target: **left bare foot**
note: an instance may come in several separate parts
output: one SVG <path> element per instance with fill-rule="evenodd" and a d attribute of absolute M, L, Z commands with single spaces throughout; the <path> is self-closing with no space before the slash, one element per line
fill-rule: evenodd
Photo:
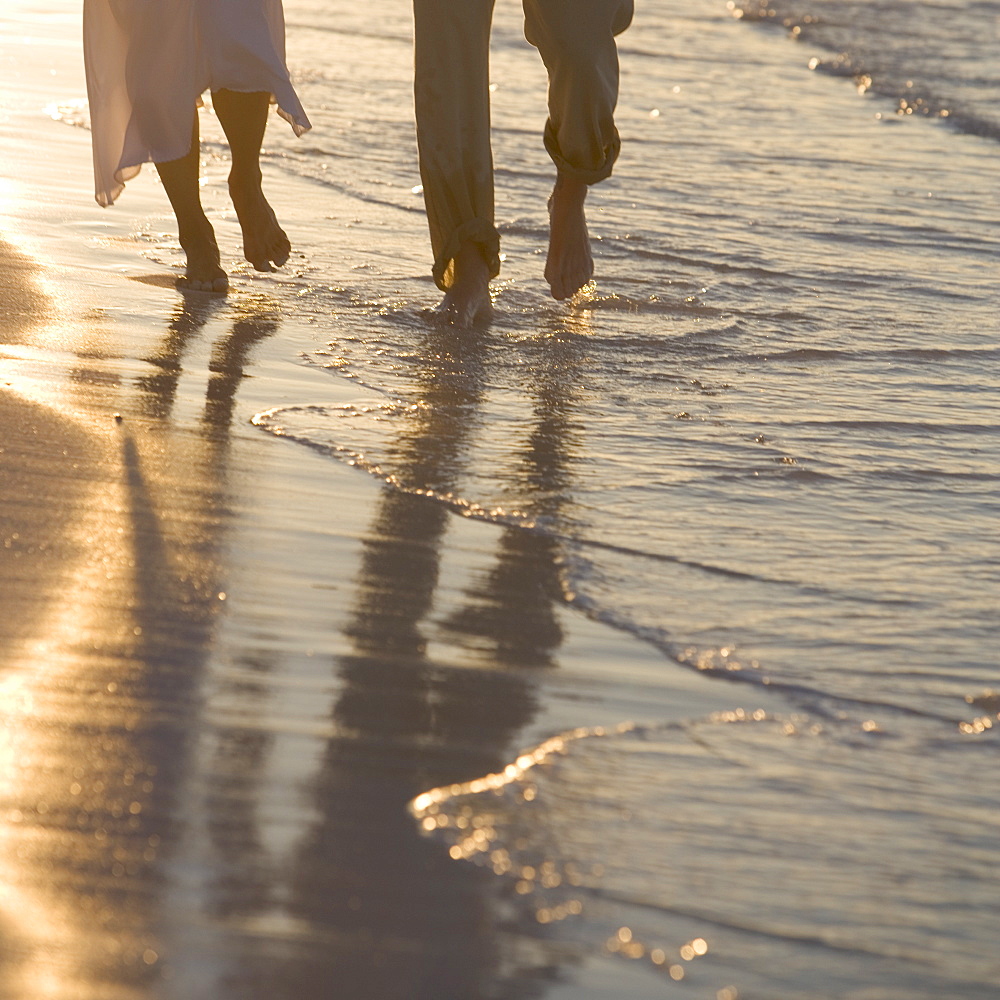
<path fill-rule="evenodd" d="M 278 223 L 272 208 L 263 195 L 259 181 L 248 183 L 231 178 L 229 184 L 231 197 L 242 229 L 244 257 L 259 271 L 271 271 L 287 262 L 291 249 L 290 242 Z"/>
<path fill-rule="evenodd" d="M 177 280 L 177 288 L 182 291 L 204 292 L 220 294 L 225 294 L 228 290 L 228 278 L 220 263 L 220 256 L 213 229 L 207 219 L 202 216 L 199 224 L 192 224 L 185 220 L 185 225 L 180 227 L 180 241 L 187 258 L 185 275 Z"/>
<path fill-rule="evenodd" d="M 559 173 L 548 204 L 550 217 L 550 236 L 547 261 L 544 275 L 549 284 L 553 298 L 563 300 L 571 297 L 593 278 L 594 266 L 584 208 L 588 185 L 580 181 Z"/>
<path fill-rule="evenodd" d="M 466 328 L 489 322 L 494 314 L 489 289 L 489 269 L 481 248 L 476 244 L 466 243 L 461 246 L 454 260 L 454 282 L 434 312 L 440 322 L 460 328 Z"/>

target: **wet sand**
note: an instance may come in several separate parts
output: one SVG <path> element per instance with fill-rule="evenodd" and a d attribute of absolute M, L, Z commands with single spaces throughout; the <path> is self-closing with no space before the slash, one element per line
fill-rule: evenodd
<path fill-rule="evenodd" d="M 258 375 L 253 352 L 271 347 L 270 364 L 280 366 L 281 322 L 266 302 L 175 299 L 166 327 L 108 351 L 104 321 L 64 316 L 40 288 L 46 274 L 8 244 L 4 249 L 6 293 L 25 308 L 9 312 L 4 325 L 0 502 L 2 509 L 3 779 L 0 794 L 0 865 L 5 886 L 0 991 L 4 997 L 36 996 L 39 981 L 52 997 L 321 997 L 334 987 L 352 997 L 480 996 L 525 949 L 522 996 L 539 989 L 533 909 L 512 906 L 487 873 L 451 859 L 442 845 L 421 836 L 406 806 L 422 790 L 500 770 L 519 747 L 580 719 L 615 721 L 585 677 L 617 657 L 633 677 L 659 666 L 655 653 L 563 609 L 554 590 L 551 546 L 463 519 L 252 429 L 238 392 Z M 452 592 L 448 564 L 479 559 L 490 549 L 502 556 L 470 613 L 467 596 Z M 610 960 L 596 962 L 594 997 L 621 973 L 637 997 L 656 986 Z M 444 462 L 456 443 L 435 427 L 415 451 Z M 54 325 L 80 334 L 57 351 L 42 347 Z M 699 710 L 697 678 L 678 709 Z M 121 278 L 123 294 L 152 287 Z M 441 624 L 462 603 L 461 624 Z M 208 363 L 186 360 L 199 347 Z"/>
<path fill-rule="evenodd" d="M 322 345 L 322 331 L 295 322 L 294 287 L 238 273 L 228 300 L 176 293 L 171 268 L 150 264 L 130 220 L 156 216 L 142 231 L 173 232 L 150 172 L 130 187 L 128 208 L 106 216 L 90 202 L 87 134 L 53 123 L 37 131 L 36 77 L 23 74 L 19 100 L 0 126 L 3 205 L 0 293 L 5 303 L 0 350 L 0 596 L 0 884 L 0 995 L 6 998 L 404 998 L 509 996 L 652 996 L 663 985 L 610 958 L 592 959 L 539 933 L 532 903 L 419 832 L 406 805 L 420 791 L 502 769 L 519 748 L 570 725 L 616 722 L 647 707 L 643 678 L 663 670 L 659 654 L 565 608 L 558 589 L 557 552 L 542 538 L 472 521 L 256 430 L 248 421 L 259 408 L 313 395 L 330 403 L 349 391 L 298 360 L 298 352 Z M 406 462 L 450 464 L 462 451 L 461 428 L 430 421 L 398 444 Z M 718 704 L 710 682 L 685 674 L 657 716 L 702 714 Z M 331 223 L 331 240 L 363 242 L 364 234 Z M 473 595 L 461 583 L 479 563 L 488 568 Z M 219 206 L 211 206 L 231 247 L 236 229 Z M 606 699 L 609 663 L 624 684 Z M 48 165 L 24 177 L 28 151 Z"/>

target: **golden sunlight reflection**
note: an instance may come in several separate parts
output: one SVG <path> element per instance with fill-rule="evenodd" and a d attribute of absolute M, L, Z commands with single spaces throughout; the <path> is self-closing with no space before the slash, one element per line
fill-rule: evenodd
<path fill-rule="evenodd" d="M 969 706 L 980 709 L 984 713 L 969 720 L 960 721 L 958 725 L 959 731 L 967 735 L 978 735 L 993 729 L 996 723 L 1000 723 L 1000 693 L 992 689 L 986 689 L 978 695 L 967 695 L 964 700 Z"/>
<path fill-rule="evenodd" d="M 504 769 L 474 780 L 429 790 L 412 800 L 411 809 L 425 835 L 444 835 L 450 840 L 449 857 L 458 862 L 476 862 L 511 882 L 515 896 L 533 900 L 535 922 L 549 926 L 583 913 L 604 875 L 603 864 L 585 865 L 538 855 L 526 862 L 527 837 L 517 832 L 532 830 L 537 822 L 544 823 L 544 810 L 552 806 L 542 802 L 543 814 L 534 820 L 523 813 L 537 801 L 537 789 L 530 776 L 537 769 L 547 770 L 577 742 L 646 731 L 631 722 L 612 727 L 579 728 L 562 733 L 521 754 Z M 604 950 L 623 959 L 645 963 L 652 969 L 679 983 L 688 976 L 685 966 L 709 954 L 710 943 L 700 935 L 670 947 L 662 942 L 641 940 L 632 926 L 622 925 L 604 940 Z M 714 722 L 758 722 L 766 720 L 766 713 L 736 710 L 713 717 Z"/>
<path fill-rule="evenodd" d="M 5 722 L 0 750 L 0 880 L 5 888 L 2 905 L 11 955 L 4 967 L 5 995 L 96 996 L 108 970 L 128 968 L 134 985 L 144 980 L 155 950 L 155 936 L 142 894 L 128 891 L 156 857 L 157 841 L 144 816 L 156 784 L 157 765 L 140 735 L 145 705 L 116 686 L 124 680 L 119 659 L 101 651 L 117 649 L 121 658 L 130 659 L 141 640 L 140 620 L 128 611 L 137 561 L 123 470 L 113 459 L 113 441 L 90 437 L 89 462 L 77 461 L 93 488 L 80 497 L 75 519 L 55 546 L 59 554 L 77 557 L 47 581 L 53 590 L 48 613 L 7 659 L 3 690 Z M 52 417 L 53 426 L 64 425 L 67 441 L 81 433 L 67 418 Z M 84 558 L 87 551 L 101 553 L 99 560 Z M 20 563 L 27 563 L 33 553 L 25 549 Z"/>
<path fill-rule="evenodd" d="M 7 615 L 0 625 L 4 672 L 0 681 L 0 914 L 5 950 L 0 973 L 0 996 L 125 1000 L 146 995 L 173 971 L 164 961 L 162 871 L 180 832 L 172 809 L 188 765 L 191 724 L 202 666 L 216 616 L 224 605 L 220 566 L 229 424 L 246 357 L 255 341 L 277 330 L 272 312 L 249 304 L 213 352 L 199 433 L 175 433 L 170 421 L 184 348 L 199 333 L 207 315 L 187 301 L 179 306 L 143 375 L 130 380 L 105 372 L 100 361 L 111 335 L 102 324 L 71 324 L 55 316 L 24 339 L 24 350 L 47 358 L 49 392 L 36 391 L 36 379 L 25 376 L 30 396 L 7 391 L 0 400 L 7 438 L 1 459 L 12 459 L 0 483 L 5 514 L 0 549 L 0 591 Z"/>
<path fill-rule="evenodd" d="M 671 956 L 671 952 L 661 946 L 650 946 L 637 939 L 632 929 L 627 926 L 622 926 L 605 941 L 605 950 L 624 958 L 634 960 L 643 960 L 655 969 L 663 972 L 676 981 L 682 980 L 686 975 L 684 967 Z M 707 941 L 700 937 L 681 945 L 674 954 L 684 962 L 690 962 L 707 954 L 709 949 Z"/>
<path fill-rule="evenodd" d="M 624 733 L 632 731 L 636 726 L 631 722 L 624 722 L 610 729 L 603 727 L 579 727 L 548 739 L 530 752 L 521 755 L 501 772 L 488 775 L 463 784 L 454 784 L 430 790 L 416 797 L 409 808 L 416 818 L 426 824 L 426 814 L 436 814 L 441 803 L 451 798 L 487 791 L 495 791 L 513 783 L 521 781 L 527 771 L 554 755 L 564 753 L 569 742 L 585 738 L 605 735 L 609 732 Z M 476 848 L 462 856 L 469 856 L 481 849 Z M 447 821 L 439 825 L 448 826 Z"/>

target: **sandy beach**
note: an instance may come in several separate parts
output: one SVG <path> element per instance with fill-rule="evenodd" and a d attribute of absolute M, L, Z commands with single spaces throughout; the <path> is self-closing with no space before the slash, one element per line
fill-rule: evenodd
<path fill-rule="evenodd" d="M 227 151 L 211 108 L 203 110 L 203 196 L 232 282 L 227 298 L 178 293 L 183 257 L 156 172 L 146 167 L 111 210 L 94 204 L 77 3 L 4 0 L 0 31 L 0 1000 L 647 1000 L 665 996 L 757 1000 L 978 1000 L 996 979 L 997 800 L 990 784 L 1000 709 L 995 693 L 997 420 L 995 137 L 952 127 L 922 95 L 945 93 L 912 62 L 910 25 L 871 15 L 888 33 L 877 45 L 861 33 L 871 88 L 852 79 L 835 53 L 738 20 L 724 3 L 645 5 L 622 41 L 621 166 L 589 201 L 599 287 L 572 307 L 550 301 L 542 280 L 551 167 L 543 147 L 544 71 L 522 34 L 520 4 L 496 6 L 493 119 L 503 266 L 492 327 L 462 336 L 428 320 L 435 299 L 412 130 L 410 25 L 391 0 L 365 6 L 286 0 L 293 81 L 316 128 L 300 139 L 273 117 L 264 148 L 264 185 L 296 249 L 280 272 L 258 275 L 239 257 L 240 229 L 226 195 Z M 956 126 L 994 108 L 975 47 L 981 13 L 951 19 Z"/>

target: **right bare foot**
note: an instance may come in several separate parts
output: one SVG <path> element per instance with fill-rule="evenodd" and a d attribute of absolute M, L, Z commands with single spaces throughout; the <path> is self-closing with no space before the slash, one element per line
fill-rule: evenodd
<path fill-rule="evenodd" d="M 229 184 L 230 192 L 243 234 L 244 257 L 259 271 L 269 272 L 286 262 L 292 248 L 285 233 L 279 225 L 273 210 L 262 193 L 259 180 L 249 182 L 231 177 Z"/>
<path fill-rule="evenodd" d="M 469 327 L 489 321 L 493 315 L 492 300 L 489 291 L 489 268 L 480 248 L 474 244 L 463 244 L 456 255 L 454 263 L 454 281 L 435 311 L 436 317 L 449 325 L 460 327 Z"/>
<path fill-rule="evenodd" d="M 594 268 L 584 206 L 588 188 L 582 181 L 559 174 L 549 201 L 550 227 L 550 239 L 545 273 L 553 298 L 560 300 L 571 298 L 593 278 Z"/>
<path fill-rule="evenodd" d="M 229 290 L 228 277 L 221 267 L 219 251 L 211 225 L 206 221 L 196 234 L 184 234 L 180 240 L 187 257 L 186 275 L 178 280 L 177 287 L 183 291 L 193 291 L 223 294 Z"/>

